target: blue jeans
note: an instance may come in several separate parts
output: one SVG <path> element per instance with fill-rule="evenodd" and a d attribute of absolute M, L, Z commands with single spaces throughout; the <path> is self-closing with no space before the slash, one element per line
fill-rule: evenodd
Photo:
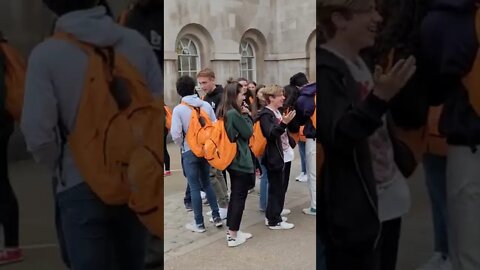
<path fill-rule="evenodd" d="M 447 159 L 445 156 L 441 156 L 430 154 L 425 154 L 423 161 L 425 172 L 426 182 L 431 202 L 433 220 L 434 234 L 434 244 L 436 252 L 440 252 L 445 255 L 448 255 L 449 250 L 448 245 L 447 220 L 447 210 L 446 187 L 446 169 Z"/>
<path fill-rule="evenodd" d="M 202 210 L 202 202 L 200 193 L 201 187 L 205 191 L 207 199 L 212 210 L 212 218 L 219 217 L 217 200 L 214 192 L 210 184 L 210 180 L 209 176 L 210 166 L 204 158 L 199 158 L 194 155 L 192 151 L 188 151 L 182 154 L 183 169 L 186 176 L 190 192 L 191 199 L 195 222 L 197 226 L 204 225 Z"/>
<path fill-rule="evenodd" d="M 59 221 L 67 255 L 67 262 L 73 270 L 134 270 L 143 269 L 145 256 L 146 238 L 146 230 L 137 217 L 126 205 L 114 206 L 106 205 L 96 196 L 85 182 L 56 195 L 59 213 Z"/>
<path fill-rule="evenodd" d="M 259 209 L 262 211 L 266 211 L 267 207 L 268 197 L 268 177 L 267 168 L 263 165 L 262 161 L 263 157 L 259 158 L 262 174 L 260 177 L 260 192 Z"/>
<path fill-rule="evenodd" d="M 306 142 L 299 141 L 298 143 L 299 151 L 301 162 L 301 172 L 305 174 L 306 174 L 307 170 L 306 169 Z"/>

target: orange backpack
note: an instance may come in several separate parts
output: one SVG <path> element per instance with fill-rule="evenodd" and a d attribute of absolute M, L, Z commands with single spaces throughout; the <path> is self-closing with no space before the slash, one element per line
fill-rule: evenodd
<path fill-rule="evenodd" d="M 310 119 L 311 119 L 312 123 L 312 124 L 316 130 L 317 121 L 316 114 L 316 93 L 314 96 L 314 111 Z"/>
<path fill-rule="evenodd" d="M 213 124 L 213 128 L 210 134 L 205 143 L 204 148 L 205 155 L 204 156 L 211 166 L 219 170 L 223 171 L 231 164 L 235 157 L 237 153 L 237 145 L 235 141 L 231 142 L 226 131 L 225 127 L 225 123 L 222 118 Z"/>
<path fill-rule="evenodd" d="M 164 107 L 165 111 L 166 119 L 165 125 L 168 130 L 172 129 L 171 128 L 172 116 L 172 111 L 166 104 Z"/>
<path fill-rule="evenodd" d="M 476 58 L 472 66 L 471 71 L 461 80 L 466 89 L 468 94 L 470 104 L 478 116 L 480 116 L 480 57 L 480 48 L 477 53 Z M 475 27 L 478 41 L 480 41 L 480 9 L 478 9 L 476 13 L 475 22 Z"/>
<path fill-rule="evenodd" d="M 24 59 L 18 50 L 11 46 L 5 41 L 0 41 L 0 49 L 5 57 L 6 63 L 6 72 L 5 76 L 6 92 L 5 107 L 15 121 L 20 121 L 23 106 L 24 90 L 25 86 L 26 70 L 26 64 Z"/>
<path fill-rule="evenodd" d="M 194 107 L 184 102 L 180 104 L 182 104 L 189 107 L 192 111 L 191 116 L 189 123 L 189 127 L 185 135 L 185 139 L 194 155 L 198 157 L 204 157 L 205 154 L 204 149 L 205 142 L 206 142 L 212 131 L 213 127 L 211 120 L 208 114 L 204 110 L 200 108 Z"/>
<path fill-rule="evenodd" d="M 68 136 L 67 141 L 71 149 L 76 165 L 85 181 L 99 198 L 108 205 L 123 205 L 128 204 L 151 233 L 163 239 L 163 147 L 164 113 L 162 99 L 155 100 L 142 77 L 126 58 L 113 50 L 97 48 L 77 40 L 72 35 L 57 32 L 52 38 L 66 41 L 80 48 L 88 56 L 88 64 L 83 93 L 77 114 L 75 126 Z"/>
<path fill-rule="evenodd" d="M 250 138 L 249 144 L 250 148 L 256 157 L 259 158 L 263 156 L 266 148 L 267 141 L 261 130 L 260 121 L 256 121 L 253 126 L 253 134 Z"/>

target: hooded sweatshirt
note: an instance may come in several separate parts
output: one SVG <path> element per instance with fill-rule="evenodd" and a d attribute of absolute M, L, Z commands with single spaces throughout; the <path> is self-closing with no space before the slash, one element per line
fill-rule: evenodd
<path fill-rule="evenodd" d="M 300 94 L 297 100 L 296 107 L 297 113 L 301 122 L 305 125 L 304 129 L 304 133 L 306 138 L 315 139 L 316 133 L 315 129 L 311 121 L 309 120 L 313 114 L 315 110 L 315 97 L 317 89 L 316 87 L 316 83 L 312 83 L 304 86 L 300 89 Z"/>
<path fill-rule="evenodd" d="M 88 59 L 84 52 L 74 45 L 62 40 L 47 39 L 34 48 L 31 54 L 27 71 L 23 113 L 21 123 L 21 128 L 24 134 L 28 150 L 32 153 L 36 161 L 45 165 L 53 170 L 57 167 L 61 149 L 61 142 L 57 124 L 61 122 L 68 132 L 73 131 L 82 94 Z M 144 78 L 148 86 L 155 96 L 163 95 L 162 75 L 154 54 L 149 44 L 138 32 L 119 26 L 107 15 L 104 6 L 67 13 L 58 19 L 55 30 L 73 34 L 78 40 L 99 46 L 112 46 L 133 64 Z M 63 166 L 62 175 L 57 175 L 62 180 L 57 189 L 58 193 L 84 182 L 73 160 L 71 152 L 67 142 L 61 160 Z"/>
<path fill-rule="evenodd" d="M 163 61 L 164 57 L 163 52 L 163 39 L 162 34 L 164 26 L 164 21 L 157 18 L 162 18 L 163 14 L 163 2 L 157 1 L 151 1 L 144 7 L 138 4 L 129 12 L 126 23 L 126 26 L 136 30 L 140 32 L 150 43 L 157 57 L 160 66 L 163 66 Z"/>
<path fill-rule="evenodd" d="M 191 150 L 188 144 L 184 139 L 184 134 L 186 134 L 188 130 L 191 117 L 192 109 L 184 104 L 179 104 L 173 109 L 172 116 L 171 130 L 170 130 L 172 138 L 176 145 L 182 148 L 182 154 Z M 195 94 L 183 97 L 181 101 L 186 103 L 194 107 L 203 109 L 209 116 L 212 123 L 216 121 L 215 113 L 212 107 L 206 102 L 202 100 Z"/>
<path fill-rule="evenodd" d="M 222 100 L 223 92 L 223 87 L 220 85 L 216 85 L 216 88 L 211 92 L 205 95 L 204 99 L 203 100 L 210 104 L 214 111 L 216 112 L 217 108 L 219 107 Z"/>
<path fill-rule="evenodd" d="M 445 134 L 450 145 L 474 146 L 480 144 L 480 119 L 475 113 L 469 102 L 467 93 L 461 80 L 471 69 L 478 50 L 478 44 L 475 27 L 476 0 L 436 0 L 432 5 L 422 24 L 421 34 L 422 42 L 422 51 L 424 55 L 426 69 L 428 73 L 429 90 L 433 105 L 438 105 L 445 102 L 444 108 L 439 125 L 440 131 Z"/>

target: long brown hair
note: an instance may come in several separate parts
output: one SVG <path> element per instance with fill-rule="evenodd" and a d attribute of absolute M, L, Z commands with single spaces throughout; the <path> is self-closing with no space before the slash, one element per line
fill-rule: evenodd
<path fill-rule="evenodd" d="M 242 88 L 241 84 L 235 81 L 236 82 L 230 82 L 225 86 L 221 104 L 217 112 L 217 117 L 218 119 L 222 118 L 226 123 L 227 119 L 227 113 L 230 109 L 234 109 L 241 113 L 241 109 L 239 105 L 237 104 L 237 100 L 238 94 L 240 94 Z"/>

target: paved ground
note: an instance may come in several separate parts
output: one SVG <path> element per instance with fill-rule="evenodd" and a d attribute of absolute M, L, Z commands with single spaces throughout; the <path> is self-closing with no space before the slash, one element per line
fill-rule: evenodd
<path fill-rule="evenodd" d="M 207 232 L 203 234 L 195 234 L 183 229 L 185 223 L 193 219 L 192 214 L 187 214 L 183 207 L 182 201 L 185 181 L 180 171 L 175 171 L 173 175 L 165 180 L 166 207 L 165 222 L 166 233 L 165 250 L 165 269 L 290 269 L 315 269 L 315 223 L 314 219 L 301 213 L 301 209 L 307 206 L 308 197 L 305 184 L 293 181 L 299 170 L 298 160 L 293 167 L 291 185 L 287 194 L 287 205 L 293 212 L 289 217 L 290 221 L 295 223 L 296 228 L 289 231 L 270 231 L 265 227 L 261 213 L 257 211 L 258 193 L 253 193 L 249 195 L 244 219 L 242 223 L 242 230 L 250 232 L 255 236 L 248 243 L 236 248 L 226 248 L 225 229 L 217 229 L 207 224 Z M 43 169 L 28 160 L 10 163 L 10 171 L 12 182 L 20 203 L 21 243 L 25 250 L 25 261 L 18 264 L 0 267 L 3 270 L 65 270 L 59 258 L 53 221 L 51 184 L 49 177 Z M 404 219 L 403 230 L 399 255 L 398 270 L 412 270 L 430 257 L 432 246 L 432 230 L 430 209 L 422 174 L 420 168 L 418 174 L 408 182 L 411 187 L 414 207 L 409 215 Z M 172 169 L 176 170 L 180 169 L 178 147 L 169 144 L 170 153 L 172 157 Z M 209 209 L 204 207 L 205 213 Z"/>
<path fill-rule="evenodd" d="M 191 232 L 185 229 L 185 224 L 193 220 L 193 212 L 187 213 L 183 205 L 183 198 L 186 182 L 181 171 L 174 171 L 173 176 L 165 178 L 165 236 L 165 269 L 269 269 L 315 269 L 315 218 L 301 213 L 302 209 L 308 206 L 309 197 L 306 184 L 294 181 L 295 176 L 300 172 L 300 164 L 299 159 L 293 163 L 289 189 L 287 193 L 286 207 L 293 211 L 288 217 L 290 222 L 295 223 L 296 229 L 285 231 L 271 231 L 264 225 L 264 214 L 258 210 L 259 194 L 258 196 L 259 186 L 258 181 L 254 192 L 248 195 L 246 207 L 242 221 L 241 230 L 252 233 L 254 237 L 245 244 L 235 248 L 228 248 L 226 242 L 226 228 L 218 229 L 206 220 L 207 232 L 200 234 Z M 169 145 L 170 153 L 172 157 L 172 169 L 180 169 L 178 148 L 174 145 Z M 203 208 L 204 218 L 208 218 L 205 213 L 211 209 L 207 206 Z"/>

